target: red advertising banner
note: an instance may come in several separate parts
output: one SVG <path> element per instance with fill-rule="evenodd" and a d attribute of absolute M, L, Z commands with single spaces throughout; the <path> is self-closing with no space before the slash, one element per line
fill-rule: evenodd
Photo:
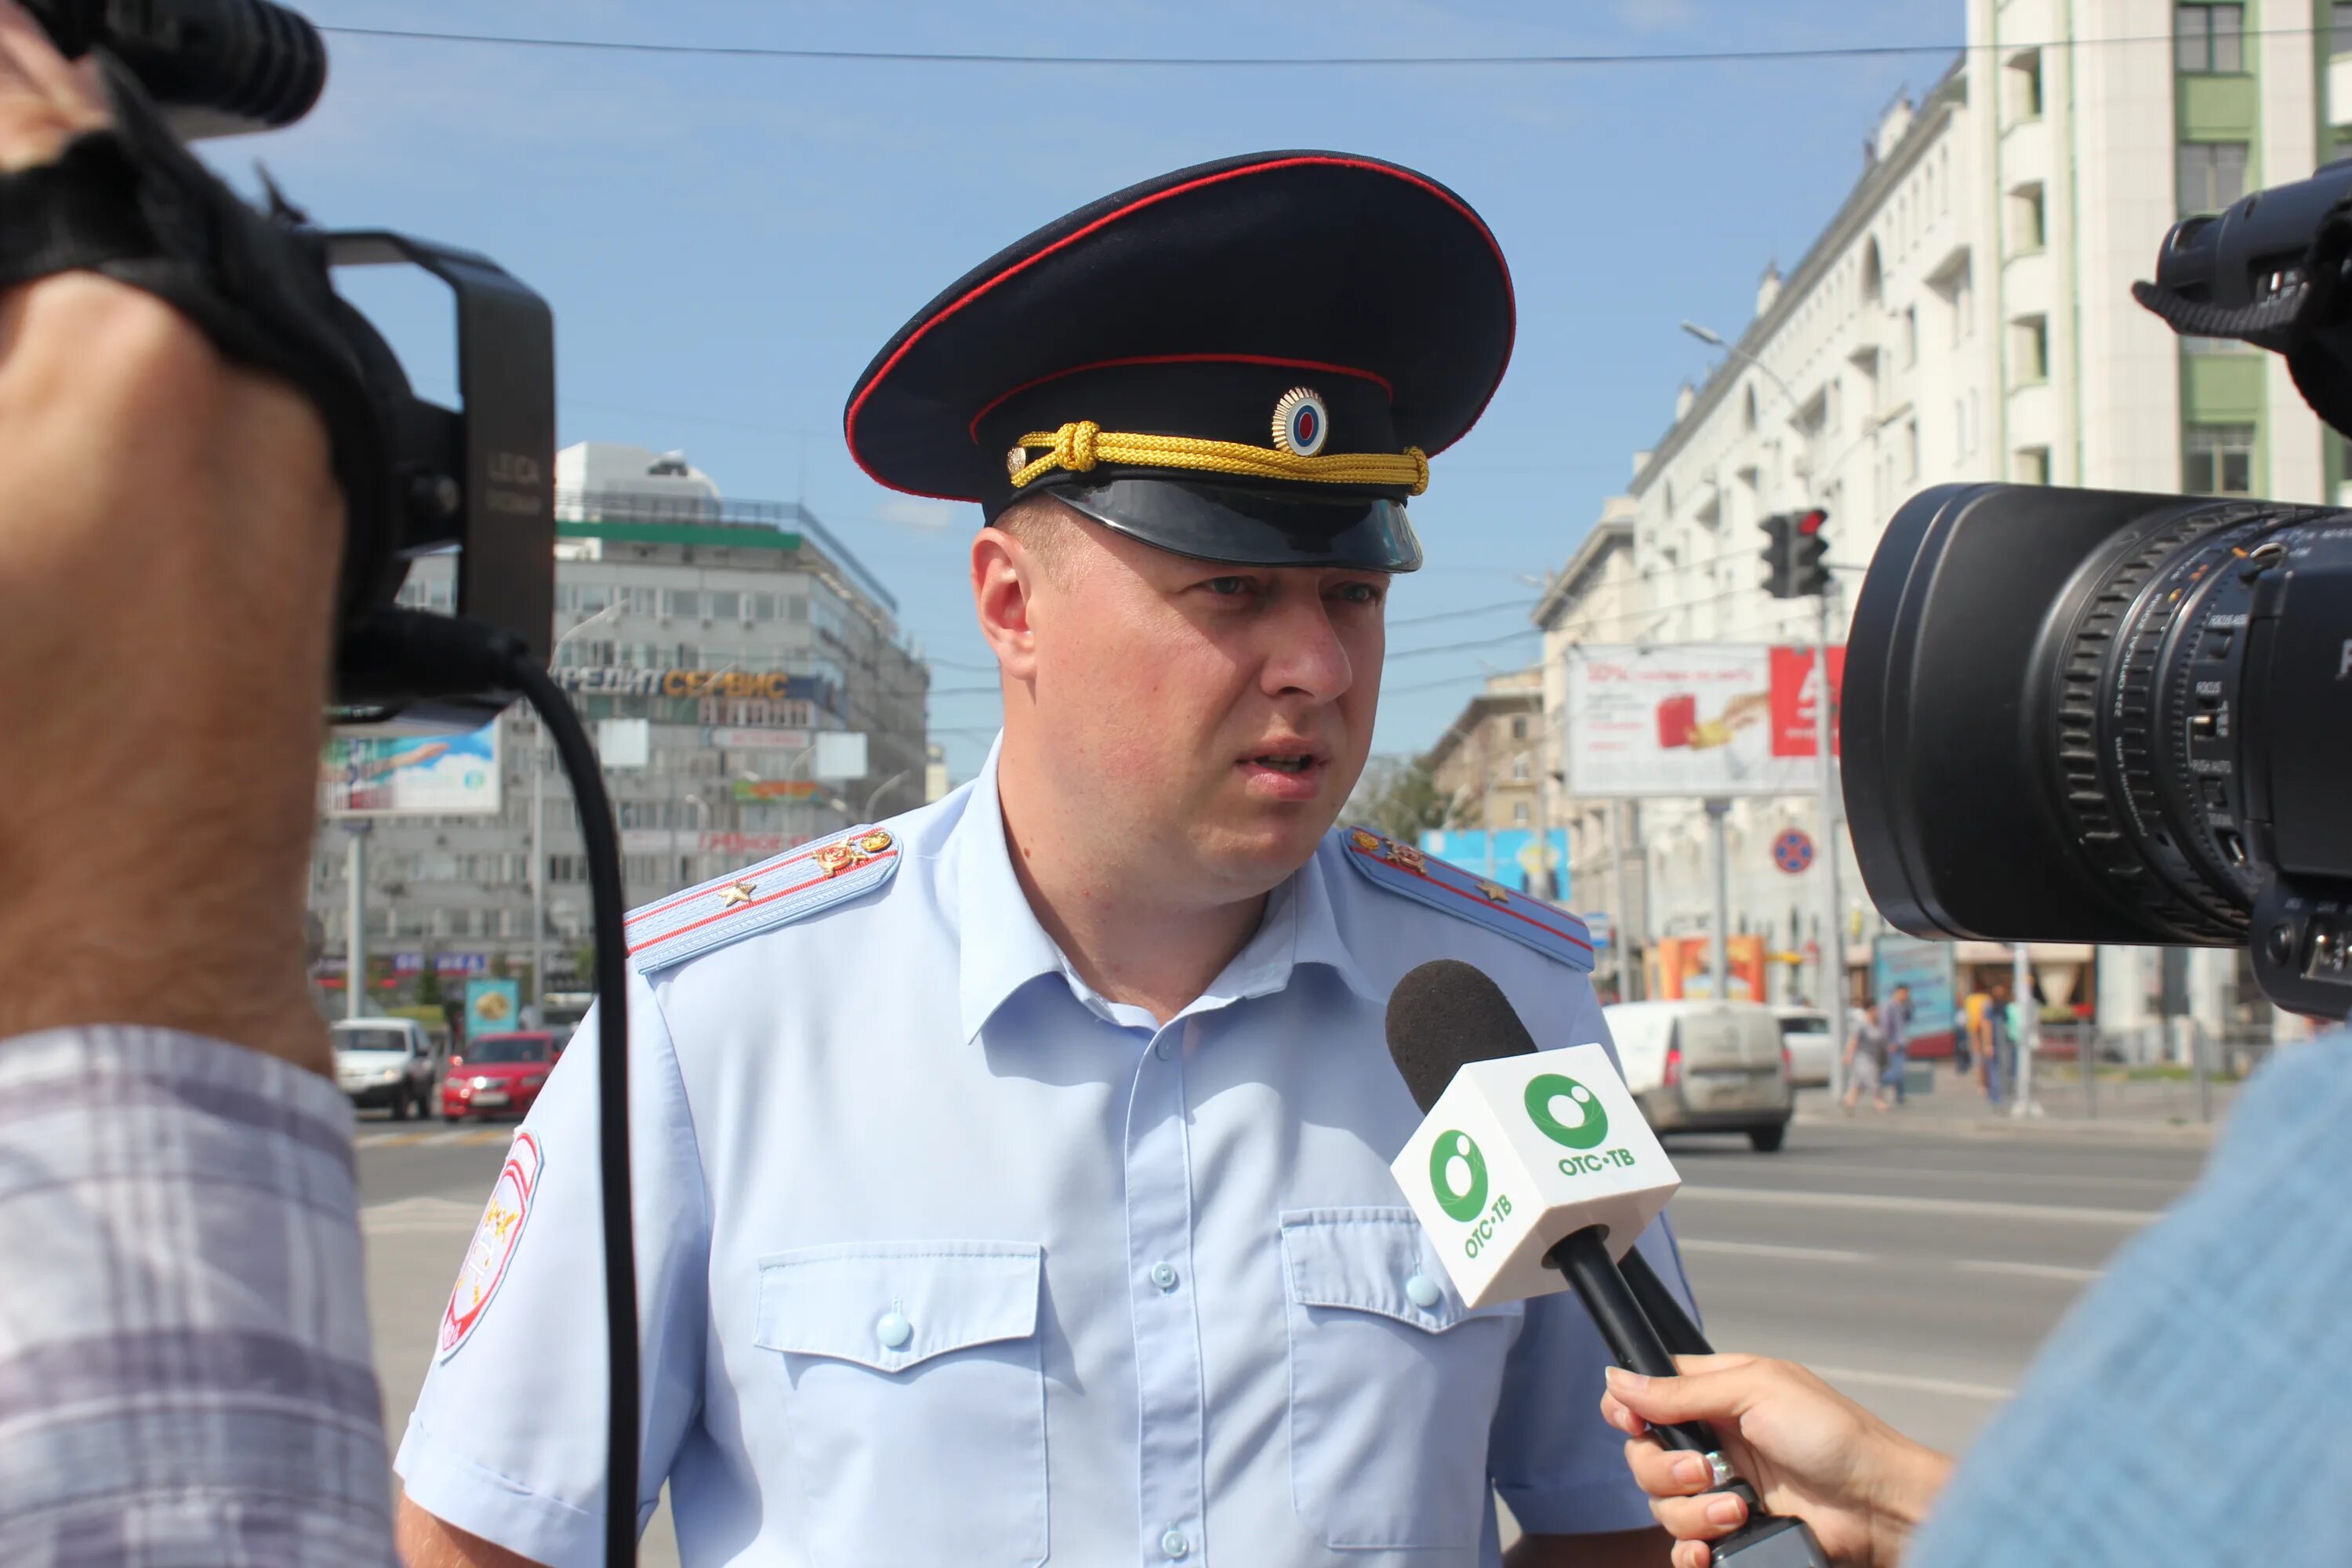
<path fill-rule="evenodd" d="M 1769 693 L 1770 697 L 1771 754 L 1777 757 L 1812 757 L 1817 755 L 1815 740 L 1818 698 L 1815 654 L 1813 648 L 1776 646 L 1770 649 Z M 1829 651 L 1829 669 L 1833 706 L 1842 700 L 1845 648 L 1835 645 Z M 1832 755 L 1843 755 L 1833 737 Z"/>

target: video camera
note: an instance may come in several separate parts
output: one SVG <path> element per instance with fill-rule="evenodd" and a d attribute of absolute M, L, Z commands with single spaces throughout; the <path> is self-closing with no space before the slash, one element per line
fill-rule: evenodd
<path fill-rule="evenodd" d="M 388 632 L 380 614 L 391 609 L 415 555 L 456 549 L 457 615 L 503 635 L 520 656 L 546 666 L 552 610 L 553 322 L 546 302 L 483 256 L 383 231 L 326 232 L 311 228 L 279 198 L 271 217 L 299 252 L 289 263 L 320 268 L 409 263 L 443 280 L 455 293 L 460 409 L 453 410 L 415 396 L 394 353 L 357 310 L 341 307 L 332 325 L 361 373 L 373 428 L 363 473 L 342 462 L 348 533 L 338 609 L 339 637 L 332 698 L 338 720 L 366 722 L 396 719 L 414 728 L 478 728 L 515 700 L 520 690 Z M 327 78 L 324 45 L 307 20 L 268 0 L 25 0 L 28 9 L 68 58 L 102 49 L 133 76 L 170 130 L 184 141 L 278 127 L 298 121 L 316 102 Z"/>
<path fill-rule="evenodd" d="M 1920 492 L 1891 519 L 1861 592 L 1851 633 L 1843 724 L 1846 804 L 1861 872 L 1876 905 L 1897 927 L 1919 936 L 2250 947 L 2257 983 L 2282 1007 L 2338 1018 L 2352 1011 L 2352 511 L 2303 505 L 1993 484 L 1950 484 Z M 2134 297 L 2182 336 L 2240 340 L 2284 356 L 2298 390 L 2326 425 L 2352 435 L 2352 159 L 2175 226 L 2161 247 L 2156 282 L 2135 285 Z"/>

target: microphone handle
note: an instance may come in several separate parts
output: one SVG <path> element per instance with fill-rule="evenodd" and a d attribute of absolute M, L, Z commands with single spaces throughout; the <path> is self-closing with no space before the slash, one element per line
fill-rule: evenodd
<path fill-rule="evenodd" d="M 1551 1249 L 1544 1261 L 1565 1274 L 1582 1300 L 1618 1364 L 1629 1371 L 1653 1377 L 1673 1377 L 1678 1370 L 1672 1355 L 1619 1267 L 1608 1255 L 1603 1226 L 1588 1226 L 1566 1237 Z M 1701 1423 L 1678 1423 L 1653 1426 L 1667 1447 L 1702 1454 L 1717 1452 L 1720 1446 L 1711 1430 Z"/>
<path fill-rule="evenodd" d="M 1675 1376 L 1678 1371 L 1658 1323 L 1664 1322 L 1683 1353 L 1708 1353 L 1705 1336 L 1635 1250 L 1629 1250 L 1622 1268 L 1608 1257 L 1605 1227 L 1589 1226 L 1564 1238 L 1546 1255 L 1546 1265 L 1561 1269 L 1576 1289 L 1617 1362 L 1627 1370 L 1651 1376 Z M 1713 1545 L 1712 1557 L 1720 1568 L 1830 1568 L 1829 1560 L 1802 1520 L 1770 1514 L 1748 1480 L 1731 1474 L 1717 1490 L 1737 1495 L 1748 1506 L 1748 1522 Z M 1664 1447 L 1708 1456 L 1723 1474 L 1719 1442 L 1707 1425 L 1693 1422 L 1652 1426 Z M 1644 1307 L 1654 1302 L 1657 1322 Z"/>
<path fill-rule="evenodd" d="M 1636 1247 L 1629 1250 L 1618 1268 L 1643 1312 L 1655 1328 L 1667 1348 L 1676 1356 L 1715 1353 L 1704 1332 Z"/>

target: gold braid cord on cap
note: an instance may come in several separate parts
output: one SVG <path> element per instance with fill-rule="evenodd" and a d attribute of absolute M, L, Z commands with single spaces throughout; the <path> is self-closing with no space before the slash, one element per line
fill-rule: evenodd
<path fill-rule="evenodd" d="M 1412 496 L 1426 491 L 1429 463 L 1420 447 L 1409 447 L 1400 454 L 1328 454 L 1311 457 L 1240 443 L 1182 437 L 1104 432 L 1092 420 L 1063 424 L 1056 431 L 1026 433 L 1020 440 L 1021 448 L 1045 448 L 1045 453 L 1011 474 L 1011 484 L 1017 489 L 1057 468 L 1084 474 L 1102 463 L 1181 468 L 1258 478 L 1357 485 L 1403 486 Z"/>

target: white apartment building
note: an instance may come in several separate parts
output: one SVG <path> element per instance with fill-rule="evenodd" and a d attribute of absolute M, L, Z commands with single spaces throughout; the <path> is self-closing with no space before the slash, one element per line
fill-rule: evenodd
<path fill-rule="evenodd" d="M 1967 0 L 1968 52 L 1916 101 L 1897 101 L 1876 128 L 1860 180 L 1810 249 L 1787 273 L 1767 267 L 1749 323 L 1717 322 L 1730 349 L 1703 386 L 1680 389 L 1667 430 L 1636 462 L 1629 499 L 1611 504 L 1630 521 L 1630 581 L 1612 585 L 1605 612 L 1616 625 L 1583 640 L 1812 642 L 1814 602 L 1768 598 L 1759 587 L 1760 517 L 1814 504 L 1829 510 L 1838 637 L 1887 517 L 1919 488 L 1949 480 L 1995 479 L 2165 492 L 2189 489 L 2317 501 L 2346 480 L 2345 450 L 2305 407 L 2278 358 L 2224 344 L 2180 342 L 2129 298 L 2177 216 L 2223 207 L 2246 190 L 2295 179 L 2352 145 L 2352 4 L 2174 4 L 2169 0 Z M 2111 950 L 2099 954 L 2095 993 L 2102 1022 L 2120 1026 L 2185 1007 L 2214 1027 L 2246 1028 L 2271 1016 L 2232 953 Z M 1736 804 L 1727 825 L 1732 928 L 1789 951 L 1818 942 L 1819 868 L 1792 877 L 1773 866 L 1765 847 L 1785 825 L 1822 834 L 1812 800 L 1795 798 Z M 1710 834 L 1698 801 L 1646 802 L 1630 836 L 1648 856 L 1649 930 L 1662 935 L 1708 931 L 1715 900 Z M 1572 570 L 1544 601 L 1548 701 L 1559 715 L 1558 644 L 1584 634 Z M 1849 962 L 1879 929 L 1841 829 Z M 1567 805 L 1564 817 L 1599 823 L 1592 810 Z"/>

